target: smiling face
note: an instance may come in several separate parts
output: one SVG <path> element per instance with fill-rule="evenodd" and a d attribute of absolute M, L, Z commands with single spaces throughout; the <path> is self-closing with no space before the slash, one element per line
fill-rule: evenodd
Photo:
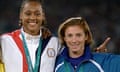
<path fill-rule="evenodd" d="M 65 35 L 64 40 L 69 49 L 70 54 L 71 53 L 76 53 L 74 52 L 78 53 L 81 53 L 81 55 L 84 51 L 85 42 L 87 39 L 87 38 L 83 29 L 84 28 L 79 27 L 81 26 L 75 25 L 74 26 L 70 26 L 65 29 Z"/>
<path fill-rule="evenodd" d="M 40 3 L 33 1 L 29 2 L 26 2 L 24 5 L 20 14 L 20 18 L 22 22 L 23 30 L 27 33 L 31 34 L 32 35 L 38 35 L 40 30 L 40 28 L 44 19 L 42 8 L 40 4 Z"/>
<path fill-rule="evenodd" d="M 66 20 L 61 24 L 60 25 L 58 31 L 58 36 L 60 41 L 62 45 L 64 45 L 68 48 L 69 52 L 69 56 L 73 58 L 76 58 L 81 56 L 82 54 L 83 56 L 84 50 L 86 45 L 91 45 L 93 41 L 92 35 L 89 27 L 86 21 L 86 20 L 81 17 L 73 17 L 71 18 L 70 18 Z"/>

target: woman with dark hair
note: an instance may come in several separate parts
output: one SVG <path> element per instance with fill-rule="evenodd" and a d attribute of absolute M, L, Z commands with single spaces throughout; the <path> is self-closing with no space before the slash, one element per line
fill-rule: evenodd
<path fill-rule="evenodd" d="M 2 61 L 4 62 L 5 66 L 5 72 L 53 72 L 53 69 L 57 53 L 58 53 L 59 47 L 58 39 L 56 37 L 52 36 L 47 36 L 47 38 L 44 37 L 44 32 L 45 34 L 47 33 L 42 31 L 44 31 L 43 29 L 45 21 L 45 16 L 43 11 L 42 6 L 40 2 L 36 0 L 26 0 L 24 1 L 23 2 L 20 11 L 20 19 L 21 29 L 16 30 L 10 33 L 4 34 L 1 36 L 1 40 L 2 52 L 3 57 Z"/>

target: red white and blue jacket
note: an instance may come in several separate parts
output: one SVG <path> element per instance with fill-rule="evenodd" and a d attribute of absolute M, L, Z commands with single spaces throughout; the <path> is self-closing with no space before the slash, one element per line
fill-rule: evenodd
<path fill-rule="evenodd" d="M 28 66 L 25 53 L 22 40 L 21 34 L 22 28 L 21 30 L 17 30 L 10 33 L 5 34 L 1 36 L 1 40 L 2 52 L 3 61 L 5 65 L 5 72 L 28 72 Z M 53 72 L 56 58 L 58 52 L 60 47 L 59 43 L 57 38 L 52 36 L 53 37 L 48 37 L 47 39 L 43 39 L 42 42 L 42 47 L 41 60 L 39 68 L 39 72 Z M 33 47 L 35 46 L 34 44 Z"/>

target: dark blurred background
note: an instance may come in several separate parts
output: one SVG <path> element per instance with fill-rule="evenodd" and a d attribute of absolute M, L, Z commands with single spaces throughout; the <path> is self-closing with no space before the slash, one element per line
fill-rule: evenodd
<path fill-rule="evenodd" d="M 46 15 L 47 22 L 47 26 L 57 37 L 57 31 L 59 24 L 63 22 L 66 19 L 73 16 L 80 16 L 84 17 L 87 21 L 90 27 L 91 27 L 91 31 L 92 31 L 95 42 L 95 47 L 98 46 L 109 36 L 111 37 L 111 39 L 108 45 L 107 44 L 108 51 L 116 54 L 120 54 L 120 50 L 119 46 L 120 42 L 120 0 L 42 0 L 43 7 Z M 0 0 L 0 34 L 7 33 L 5 32 L 10 32 L 18 28 L 19 28 L 18 22 L 19 20 L 19 12 L 20 6 L 22 2 L 22 0 Z"/>

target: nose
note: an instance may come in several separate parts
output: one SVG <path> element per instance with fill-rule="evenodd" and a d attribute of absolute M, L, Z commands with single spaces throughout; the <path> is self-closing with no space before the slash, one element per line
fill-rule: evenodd
<path fill-rule="evenodd" d="M 77 37 L 75 36 L 74 35 L 71 39 L 73 40 L 70 40 L 74 43 L 77 41 Z"/>
<path fill-rule="evenodd" d="M 36 16 L 33 14 L 31 14 L 30 19 L 36 19 Z"/>

